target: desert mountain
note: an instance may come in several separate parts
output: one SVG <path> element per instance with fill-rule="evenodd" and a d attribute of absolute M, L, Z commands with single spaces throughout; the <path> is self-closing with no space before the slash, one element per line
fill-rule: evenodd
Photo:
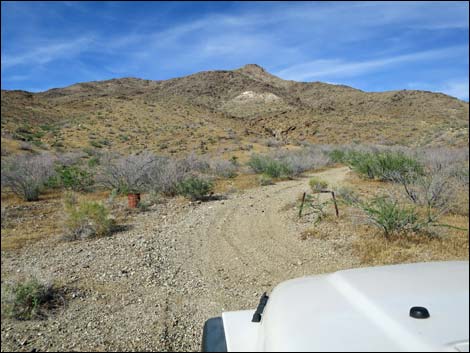
<path fill-rule="evenodd" d="M 415 145 L 468 145 L 468 103 L 444 94 L 425 91 L 408 90 L 381 92 L 366 92 L 343 85 L 335 85 L 318 82 L 298 82 L 284 80 L 269 73 L 258 65 L 250 64 L 235 70 L 206 71 L 179 78 L 159 81 L 125 78 L 75 84 L 64 88 L 57 88 L 38 93 L 1 90 L 2 145 L 14 144 L 11 140 L 26 140 L 34 143 L 40 148 L 58 148 L 67 149 L 88 147 L 132 150 L 149 149 L 164 153 L 181 153 L 199 148 L 203 151 L 217 150 L 224 146 L 222 152 L 231 151 L 270 138 L 293 144 L 305 141 L 313 143 L 348 143 L 352 142 Z"/>

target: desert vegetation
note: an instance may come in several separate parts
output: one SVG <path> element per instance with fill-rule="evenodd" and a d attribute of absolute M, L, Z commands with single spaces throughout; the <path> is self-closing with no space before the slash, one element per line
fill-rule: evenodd
<path fill-rule="evenodd" d="M 7 284 L 2 297 L 2 314 L 17 320 L 45 319 L 51 311 L 58 307 L 62 307 L 65 303 L 57 287 L 53 284 L 41 281 L 34 277 L 17 283 Z"/>
<path fill-rule="evenodd" d="M 2 314 L 9 325 L 33 324 L 45 318 L 61 321 L 65 328 L 69 324 L 56 314 L 59 309 L 67 315 L 69 308 L 79 308 L 95 318 L 104 301 L 114 308 L 117 304 L 106 295 L 118 291 L 127 303 L 134 303 L 137 295 L 149 301 L 146 290 L 159 296 L 158 303 L 177 295 L 179 287 L 187 293 L 203 291 L 198 283 L 205 283 L 201 276 L 220 278 L 226 288 L 245 288 L 245 293 L 252 293 L 252 279 L 245 283 L 245 276 L 259 277 L 260 273 L 255 271 L 260 255 L 270 272 L 263 279 L 263 283 L 272 283 L 321 269 L 328 271 L 341 268 L 406 262 L 468 258 L 468 152 L 464 149 L 415 149 L 404 147 L 372 145 L 313 145 L 309 144 L 265 146 L 254 141 L 254 149 L 229 151 L 224 156 L 208 152 L 169 156 L 147 151 L 126 153 L 86 147 L 72 152 L 41 152 L 29 150 L 20 155 L 4 155 L 2 162 L 2 255 L 17 256 L 27 263 L 31 252 L 43 268 L 59 268 L 56 275 L 74 293 L 82 293 L 66 298 L 58 286 L 9 273 L 14 278 L 2 292 Z M 143 194 L 137 209 L 130 209 L 125 199 L 129 193 Z M 179 323 L 188 320 L 186 314 L 171 308 Z M 140 318 L 158 321 L 162 314 L 142 314 Z M 187 330 L 172 322 L 163 326 L 175 325 L 174 335 Z M 228 260 L 228 267 L 212 268 L 205 263 L 220 264 Z M 58 259 L 70 257 L 74 259 L 64 268 Z M 269 249 L 253 257 L 253 249 Z M 199 319 L 198 312 L 191 312 L 191 318 Z M 163 328 L 162 338 L 171 332 Z M 230 276 L 238 276 L 239 281 L 232 281 Z M 201 313 L 208 304 L 201 304 Z"/>

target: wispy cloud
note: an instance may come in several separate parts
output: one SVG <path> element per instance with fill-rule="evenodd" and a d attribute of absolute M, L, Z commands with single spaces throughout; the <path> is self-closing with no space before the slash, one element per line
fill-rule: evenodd
<path fill-rule="evenodd" d="M 38 87 L 42 85 L 46 88 L 74 83 L 93 77 L 97 79 L 115 75 L 159 79 L 181 76 L 203 70 L 236 68 L 248 63 L 258 63 L 283 78 L 299 80 L 321 80 L 342 83 L 348 78 L 361 78 L 358 88 L 368 90 L 380 90 L 406 86 L 410 80 L 431 84 L 423 78 L 432 66 L 433 76 L 438 75 L 441 82 L 448 82 L 450 77 L 468 76 L 468 3 L 458 2 L 416 2 L 204 2 L 196 4 L 189 2 L 29 2 L 2 2 L 2 83 L 8 88 Z M 380 74 L 382 85 L 378 87 L 365 78 L 369 73 Z"/>
<path fill-rule="evenodd" d="M 20 65 L 29 65 L 33 67 L 37 65 L 43 65 L 53 61 L 65 58 L 71 58 L 86 50 L 93 41 L 92 37 L 81 37 L 70 41 L 66 41 L 55 43 L 51 43 L 39 46 L 27 52 L 24 52 L 17 55 L 10 54 L 2 55 L 2 64 L 1 62 L 2 69 L 6 69 Z"/>
<path fill-rule="evenodd" d="M 469 100 L 469 80 L 467 79 L 468 80 L 446 82 L 441 89 L 437 89 L 447 94 L 467 101 Z"/>
<path fill-rule="evenodd" d="M 285 79 L 296 80 L 300 81 L 324 78 L 341 78 L 361 75 L 390 66 L 406 63 L 415 62 L 421 62 L 431 60 L 436 60 L 457 55 L 467 50 L 467 48 L 463 46 L 432 50 L 413 53 L 378 59 L 361 61 L 348 61 L 341 59 L 320 59 L 292 66 L 277 72 L 277 75 Z"/>
<path fill-rule="evenodd" d="M 437 82 L 432 84 L 425 82 L 412 82 L 408 83 L 407 87 L 411 89 L 418 89 L 444 93 L 457 98 L 468 101 L 469 99 L 469 82 L 468 78 L 454 78 L 443 82 Z"/>

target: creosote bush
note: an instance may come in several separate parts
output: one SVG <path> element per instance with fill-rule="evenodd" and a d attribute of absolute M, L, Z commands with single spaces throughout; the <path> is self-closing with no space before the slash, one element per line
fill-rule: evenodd
<path fill-rule="evenodd" d="M 318 192 L 324 190 L 326 190 L 328 186 L 328 183 L 325 181 L 315 177 L 314 177 L 309 180 L 309 185 L 311 188 L 313 192 Z"/>
<path fill-rule="evenodd" d="M 69 193 L 65 195 L 64 203 L 65 219 L 65 238 L 71 240 L 83 239 L 87 238 L 108 236 L 112 233 L 114 222 L 110 217 L 108 209 L 103 204 L 93 201 L 78 201 L 73 193 Z"/>
<path fill-rule="evenodd" d="M 272 185 L 274 184 L 273 179 L 269 176 L 265 174 L 261 174 L 263 175 L 259 176 L 258 181 L 261 186 L 265 186 Z"/>
<path fill-rule="evenodd" d="M 399 204 L 398 201 L 385 197 L 377 197 L 368 202 L 361 203 L 360 206 L 364 211 L 367 214 L 369 223 L 377 227 L 382 230 L 384 236 L 388 239 L 392 236 L 407 230 L 415 231 L 419 230 L 421 226 L 418 215 L 415 208 Z"/>
<path fill-rule="evenodd" d="M 424 171 L 422 164 L 415 159 L 406 155 L 401 152 L 388 151 L 378 152 L 371 152 L 349 151 L 345 157 L 345 162 L 357 173 L 370 179 L 376 179 L 384 181 L 393 181 L 392 174 L 397 172 L 403 174 L 408 173 L 411 175 L 422 175 Z"/>
<path fill-rule="evenodd" d="M 196 177 L 189 177 L 184 180 L 177 185 L 177 194 L 190 198 L 192 200 L 202 200 L 206 199 L 208 195 L 213 189 L 213 183 L 210 181 L 202 178 Z"/>
<path fill-rule="evenodd" d="M 248 163 L 254 172 L 258 173 L 262 173 L 272 178 L 290 177 L 292 175 L 292 171 L 287 164 L 288 163 L 278 161 L 266 156 L 256 155 L 252 155 Z"/>
<path fill-rule="evenodd" d="M 66 165 L 61 165 L 56 167 L 56 176 L 58 185 L 59 185 L 67 189 L 70 189 L 74 191 L 84 191 L 88 190 L 93 185 L 94 181 L 92 173 L 88 170 L 84 168 L 77 165 L 65 166 Z"/>
<path fill-rule="evenodd" d="M 37 279 L 34 278 L 25 282 L 7 286 L 6 291 L 8 298 L 2 298 L 3 303 L 2 308 L 7 316 L 19 320 L 23 320 L 42 319 L 46 317 L 47 309 L 57 306 L 58 296 L 57 290 L 52 285 L 40 283 Z"/>

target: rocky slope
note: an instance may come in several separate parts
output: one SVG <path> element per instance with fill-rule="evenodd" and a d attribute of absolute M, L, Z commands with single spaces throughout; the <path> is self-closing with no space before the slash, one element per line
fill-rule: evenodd
<path fill-rule="evenodd" d="M 271 137 L 293 143 L 304 141 L 315 143 L 338 143 L 361 142 L 414 145 L 468 145 L 468 103 L 440 93 L 407 90 L 371 93 L 340 85 L 286 81 L 272 75 L 259 66 L 251 64 L 235 70 L 201 72 L 184 77 L 161 81 L 156 81 L 128 78 L 82 83 L 38 93 L 1 90 L 2 138 L 15 137 L 15 130 L 25 126 L 35 132 L 43 125 L 54 125 L 56 131 L 53 135 L 47 131 L 39 139 L 45 149 L 58 144 L 66 148 L 84 147 L 92 143 L 92 132 L 96 132 L 116 148 L 139 149 L 145 148 L 160 151 L 170 146 L 177 154 L 206 142 L 207 137 L 222 138 L 229 131 L 243 141 L 248 141 L 250 137 L 266 138 Z M 189 142 L 183 147 L 173 142 L 175 138 Z"/>

